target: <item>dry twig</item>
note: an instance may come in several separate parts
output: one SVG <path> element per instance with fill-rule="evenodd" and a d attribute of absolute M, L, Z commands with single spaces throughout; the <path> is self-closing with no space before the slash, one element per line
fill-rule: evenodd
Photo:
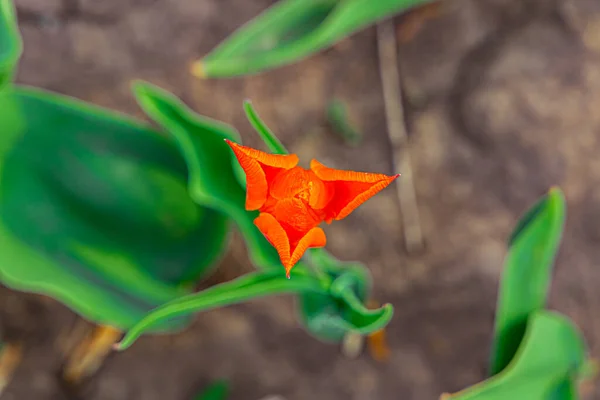
<path fill-rule="evenodd" d="M 410 156 L 407 147 L 407 135 L 402 100 L 400 75 L 398 71 L 397 54 L 398 50 L 393 22 L 389 19 L 377 25 L 380 74 L 382 83 L 385 107 L 388 134 L 392 147 L 392 159 L 395 173 L 402 173 L 401 178 L 396 181 L 396 188 L 400 206 L 400 210 L 403 222 L 403 231 L 407 252 L 412 253 L 422 250 L 424 243 L 413 180 Z"/>

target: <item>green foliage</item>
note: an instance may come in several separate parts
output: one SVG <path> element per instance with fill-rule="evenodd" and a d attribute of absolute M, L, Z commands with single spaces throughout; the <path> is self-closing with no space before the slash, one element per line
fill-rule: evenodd
<path fill-rule="evenodd" d="M 134 92 L 139 103 L 146 113 L 166 130 L 177 144 L 187 162 L 190 172 L 188 185 L 190 194 L 195 201 L 220 211 L 233 219 L 244 237 L 253 263 L 259 268 L 275 268 L 280 270 L 281 266 L 277 253 L 252 222 L 258 213 L 245 211 L 245 191 L 236 178 L 231 163 L 231 151 L 223 139 L 239 142 L 238 133 L 207 118 L 197 115 L 173 95 L 153 85 L 137 81 L 134 85 Z"/>
<path fill-rule="evenodd" d="M 379 21 L 418 5 L 427 3 L 432 0 L 281 0 L 253 20 L 241 27 L 204 58 L 196 63 L 193 69 L 196 75 L 204 77 L 229 77 L 252 74 L 300 61 L 334 44 L 342 39 Z"/>
<path fill-rule="evenodd" d="M 129 347 L 145 331 L 162 322 L 178 316 L 186 315 L 238 303 L 256 298 L 285 293 L 315 292 L 324 294 L 327 288 L 321 286 L 318 281 L 308 275 L 298 273 L 289 281 L 281 271 L 267 270 L 248 274 L 234 280 L 214 286 L 203 291 L 177 299 L 161 306 L 151 312 L 129 330 L 118 346 L 119 351 Z"/>
<path fill-rule="evenodd" d="M 343 263 L 333 257 L 323 249 L 311 249 L 307 254 L 311 255 L 308 262 L 320 270 L 325 272 L 332 282 L 328 294 L 312 293 L 304 293 L 298 296 L 298 305 L 301 319 L 309 332 L 314 336 L 324 341 L 341 342 L 348 332 L 364 334 L 369 334 L 385 327 L 393 317 L 393 308 L 389 303 L 376 310 L 369 310 L 365 306 L 371 283 L 369 274 L 364 265 L 357 263 Z"/>
<path fill-rule="evenodd" d="M 229 392 L 229 386 L 227 382 L 223 380 L 220 380 L 213 383 L 201 393 L 196 396 L 193 400 L 223 400 L 227 399 Z"/>
<path fill-rule="evenodd" d="M 447 400 L 494 400 L 517 399 L 540 400 L 573 400 L 578 398 L 576 388 L 579 370 L 584 366 L 586 349 L 582 336 L 573 323 L 566 318 L 558 314 L 546 311 L 536 311 L 530 317 L 526 332 L 516 354 L 505 369 L 498 374 L 479 384 L 448 397 Z"/>
<path fill-rule="evenodd" d="M 529 316 L 534 312 L 544 309 L 551 278 L 552 267 L 559 245 L 565 218 L 565 200 L 559 189 L 553 189 L 545 196 L 522 217 L 511 236 L 508 256 L 507 256 L 499 292 L 496 316 L 495 338 L 492 353 L 491 374 L 496 374 L 506 367 L 515 354 L 524 336 Z"/>
<path fill-rule="evenodd" d="M 533 400 L 575 400 L 579 398 L 577 388 L 579 381 L 590 376 L 590 363 L 586 362 L 586 345 L 580 332 L 570 320 L 558 314 L 544 310 L 551 276 L 552 265 L 559 246 L 565 218 L 565 199 L 560 189 L 554 188 L 521 217 L 510 237 L 509 250 L 499 291 L 494 342 L 492 348 L 491 377 L 487 380 L 455 394 L 442 396 L 445 400 L 500 400 L 514 398 Z"/>
<path fill-rule="evenodd" d="M 271 153 L 276 154 L 282 155 L 289 154 L 287 150 L 280 141 L 260 118 L 250 101 L 244 101 L 244 109 L 248 119 L 253 127 L 267 146 Z"/>
<path fill-rule="evenodd" d="M 0 89 L 11 81 L 17 64 L 22 52 L 22 40 L 17 25 L 14 5 L 11 0 L 0 0 Z"/>
<path fill-rule="evenodd" d="M 175 146 L 159 132 L 133 120 L 79 101 L 37 89 L 14 87 L 0 93 L 0 125 L 3 129 L 0 145 L 0 271 L 4 283 L 18 289 L 48 294 L 68 305 L 82 315 L 98 323 L 127 328 L 152 308 L 186 293 L 184 288 L 206 274 L 225 248 L 229 220 L 219 211 L 198 205 L 189 196 L 187 190 L 187 165 Z M 180 320 L 158 328 L 170 329 L 182 325 Z"/>

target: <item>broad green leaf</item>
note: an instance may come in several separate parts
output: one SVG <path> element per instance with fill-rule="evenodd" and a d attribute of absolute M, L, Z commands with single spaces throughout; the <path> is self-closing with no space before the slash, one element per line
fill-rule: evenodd
<path fill-rule="evenodd" d="M 220 380 L 213 383 L 201 393 L 196 396 L 194 400 L 223 400 L 227 399 L 229 392 L 229 386 L 227 382 L 223 380 Z"/>
<path fill-rule="evenodd" d="M 251 259 L 257 268 L 275 268 L 279 270 L 283 268 L 276 251 L 252 222 L 258 216 L 258 212 L 245 211 L 245 191 L 236 178 L 231 161 L 231 149 L 223 139 L 239 142 L 238 134 L 227 126 L 220 126 L 212 120 L 197 115 L 177 98 L 169 93 L 153 85 L 141 81 L 134 84 L 134 90 L 137 100 L 148 116 L 165 129 L 173 138 L 179 147 L 187 162 L 190 169 L 189 190 L 193 198 L 199 203 L 219 211 L 230 217 L 235 221 L 247 244 Z"/>
<path fill-rule="evenodd" d="M 345 142 L 352 146 L 357 146 L 362 141 L 362 134 L 351 122 L 347 111 L 345 103 L 338 99 L 335 99 L 329 103 L 327 109 L 327 117 L 330 125 L 332 126 L 333 130 L 341 136 Z"/>
<path fill-rule="evenodd" d="M 16 289 L 47 294 L 64 303 L 81 315 L 97 323 L 126 329 L 155 307 L 187 293 L 186 287 L 207 273 L 225 248 L 229 220 L 220 212 L 197 205 L 187 191 L 187 169 L 185 161 L 173 143 L 158 132 L 128 118 L 70 98 L 37 89 L 14 87 L 0 93 L 0 272 L 3 283 Z M 161 330 L 179 329 L 186 320 L 181 319 L 156 327 Z"/>
<path fill-rule="evenodd" d="M 333 257 L 322 249 L 313 249 L 307 253 L 310 257 L 308 262 L 323 270 L 330 278 L 332 282 L 329 292 L 325 294 L 313 293 L 299 294 L 298 299 L 298 307 L 301 320 L 311 334 L 321 340 L 329 342 L 340 342 L 348 332 L 353 332 L 367 335 L 386 326 L 393 316 L 393 308 L 389 303 L 376 310 L 367 309 L 364 305 L 370 290 L 371 283 L 368 271 L 362 264 L 352 263 L 343 263 Z"/>
<path fill-rule="evenodd" d="M 14 6 L 11 0 L 0 0 L 0 89 L 12 80 L 15 70 L 22 52 L 22 40 L 18 28 Z"/>
<path fill-rule="evenodd" d="M 527 320 L 532 313 L 544 309 L 551 278 L 552 267 L 559 245 L 565 218 L 565 202 L 562 192 L 557 188 L 553 188 L 545 197 L 524 215 L 511 236 L 509 251 L 506 259 L 498 297 L 494 343 L 492 347 L 491 375 L 497 374 L 511 361 L 521 342 L 527 325 Z"/>
<path fill-rule="evenodd" d="M 339 41 L 379 21 L 400 13 L 418 5 L 427 3 L 432 0 L 281 0 L 235 32 L 204 58 L 196 63 L 193 68 L 193 74 L 202 77 L 229 77 L 252 74 L 299 61 L 327 48 Z"/>
<path fill-rule="evenodd" d="M 575 387 L 578 378 L 577 373 L 584 363 L 586 354 L 586 346 L 580 333 L 572 322 L 559 314 L 546 311 L 538 311 L 532 313 L 522 342 L 519 347 L 517 352 L 506 368 L 496 375 L 482 382 L 455 394 L 441 397 L 447 400 L 497 400 L 516 399 L 539 400 L 574 400 L 578 398 Z"/>
<path fill-rule="evenodd" d="M 244 275 L 234 280 L 211 287 L 198 293 L 188 295 L 172 301 L 157 308 L 148 314 L 127 332 L 125 336 L 118 346 L 118 350 L 123 350 L 131 346 L 136 339 L 146 331 L 156 325 L 177 317 L 197 313 L 262 297 L 290 293 L 302 293 L 307 292 L 326 293 L 328 288 L 322 286 L 319 281 L 303 272 L 297 273 L 292 279 L 288 279 L 279 270 L 267 270 Z"/>

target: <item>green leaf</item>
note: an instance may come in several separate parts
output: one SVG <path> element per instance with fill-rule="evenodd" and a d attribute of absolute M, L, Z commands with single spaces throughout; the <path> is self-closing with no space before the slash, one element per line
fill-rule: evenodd
<path fill-rule="evenodd" d="M 11 0 L 0 0 L 0 89 L 12 80 L 16 66 L 22 53 L 22 40 L 18 28 L 14 6 Z"/>
<path fill-rule="evenodd" d="M 249 100 L 244 101 L 244 109 L 248 119 L 253 127 L 267 146 L 271 153 L 275 154 L 284 155 L 290 154 L 281 142 L 266 125 L 261 119 Z"/>
<path fill-rule="evenodd" d="M 0 93 L 0 124 L 3 133 L 0 142 L 0 276 L 4 284 L 20 290 L 43 293 L 55 298 L 94 322 L 126 329 L 151 309 L 189 292 L 184 288 L 208 273 L 225 248 L 229 221 L 222 213 L 196 204 L 187 192 L 187 165 L 174 144 L 160 133 L 131 119 L 73 99 L 37 89 L 14 87 Z M 156 327 L 160 330 L 179 329 L 188 321 L 181 319 Z"/>
<path fill-rule="evenodd" d="M 227 399 L 229 392 L 229 386 L 227 382 L 223 380 L 220 380 L 213 383 L 201 393 L 196 396 L 194 400 L 223 400 Z"/>
<path fill-rule="evenodd" d="M 532 314 L 526 329 L 526 333 L 514 357 L 506 368 L 496 375 L 482 382 L 460 392 L 451 395 L 441 396 L 445 400 L 497 400 L 516 399 L 539 400 L 574 400 L 578 398 L 576 394 L 575 385 L 578 379 L 577 372 L 585 362 L 586 346 L 580 333 L 572 322 L 559 314 L 546 311 L 539 311 Z"/>
<path fill-rule="evenodd" d="M 376 310 L 367 309 L 364 305 L 367 299 L 371 284 L 368 271 L 362 264 L 354 263 L 343 263 L 333 257 L 323 249 L 312 249 L 307 253 L 309 257 L 309 262 L 327 274 L 333 282 L 328 293 L 324 294 L 312 293 L 299 294 L 298 307 L 301 321 L 312 335 L 323 341 L 330 342 L 341 342 L 347 333 L 352 332 L 367 335 L 385 327 L 393 317 L 393 308 L 389 303 Z"/>
<path fill-rule="evenodd" d="M 550 283 L 553 264 L 559 245 L 565 218 L 565 200 L 559 188 L 553 188 L 546 196 L 524 215 L 511 236 L 510 247 L 506 260 L 498 297 L 496 316 L 495 336 L 492 348 L 491 375 L 496 374 L 506 367 L 513 357 L 522 340 L 529 315 L 544 308 Z"/>
<path fill-rule="evenodd" d="M 229 77 L 252 74 L 299 61 L 327 48 L 344 38 L 379 21 L 400 13 L 418 5 L 427 3 L 432 0 L 281 0 L 253 20 L 241 27 L 204 58 L 196 63 L 193 68 L 193 74 L 202 77 Z"/>
<path fill-rule="evenodd" d="M 357 146 L 362 141 L 362 133 L 351 123 L 346 107 L 345 103 L 338 99 L 335 99 L 330 102 L 327 108 L 327 118 L 334 131 L 340 135 L 350 146 Z"/>
<path fill-rule="evenodd" d="M 124 350 L 131 346 L 136 339 L 146 331 L 155 325 L 176 317 L 202 312 L 219 307 L 230 305 L 261 297 L 290 293 L 309 292 L 326 293 L 327 288 L 323 287 L 318 280 L 307 274 L 297 271 L 293 279 L 288 279 L 280 271 L 268 270 L 245 275 L 232 281 L 220 284 L 194 294 L 188 295 L 172 301 L 157 308 L 148 314 L 128 331 L 118 346 L 118 350 Z"/>
<path fill-rule="evenodd" d="M 217 210 L 230 217 L 237 225 L 245 239 L 253 264 L 260 268 L 275 268 L 282 271 L 282 266 L 276 251 L 254 224 L 253 220 L 258 216 L 258 212 L 245 211 L 245 191 L 236 178 L 231 161 L 231 148 L 224 142 L 224 138 L 239 143 L 238 133 L 228 127 L 219 125 L 214 121 L 196 114 L 173 95 L 153 85 L 139 81 L 134 84 L 134 92 L 140 105 L 148 115 L 171 135 L 183 154 L 190 169 L 189 190 L 193 198 L 199 203 Z"/>
<path fill-rule="evenodd" d="M 250 123 L 273 154 L 288 154 L 288 152 L 280 141 L 260 118 L 249 100 L 245 100 L 244 103 L 244 109 L 247 117 Z M 233 168 L 235 177 L 244 189 L 246 186 L 246 176 L 244 171 L 236 157 L 231 152 L 231 161 Z"/>

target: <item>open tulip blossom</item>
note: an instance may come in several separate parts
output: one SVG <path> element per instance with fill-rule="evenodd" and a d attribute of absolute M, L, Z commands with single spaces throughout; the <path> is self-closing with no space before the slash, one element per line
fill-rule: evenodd
<path fill-rule="evenodd" d="M 289 279 L 291 270 L 308 248 L 324 247 L 326 243 L 325 233 L 318 225 L 324 221 L 329 224 L 334 220 L 340 220 L 346 217 L 360 205 L 393 182 L 400 174 L 391 176 L 380 174 L 340 170 L 326 167 L 315 159 L 311 160 L 310 170 L 297 166 L 299 159 L 296 154 L 284 155 L 270 154 L 226 140 L 233 151 L 246 176 L 246 210 L 259 210 L 260 214 L 253 222 L 277 251 Z"/>

